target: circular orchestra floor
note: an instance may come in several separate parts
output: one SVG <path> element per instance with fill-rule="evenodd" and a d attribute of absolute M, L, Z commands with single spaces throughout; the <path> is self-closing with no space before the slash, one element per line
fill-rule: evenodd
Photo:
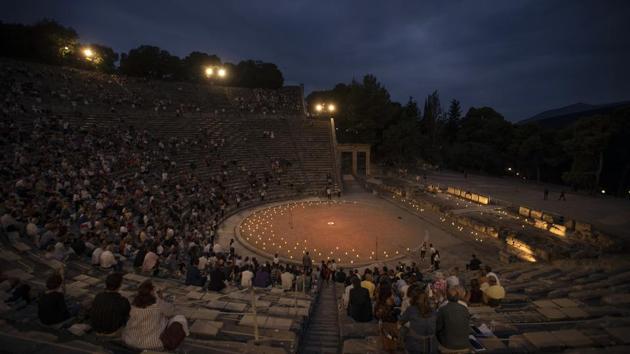
<path fill-rule="evenodd" d="M 428 233 L 421 220 L 397 208 L 386 208 L 355 201 L 336 201 L 301 201 L 272 206 L 257 210 L 245 217 L 238 227 L 241 241 L 247 243 L 248 248 L 268 256 L 277 253 L 283 258 L 300 262 L 303 255 L 308 250 L 314 263 L 333 259 L 338 263 L 345 265 L 358 265 L 392 260 L 403 256 L 412 249 L 418 248 Z"/>

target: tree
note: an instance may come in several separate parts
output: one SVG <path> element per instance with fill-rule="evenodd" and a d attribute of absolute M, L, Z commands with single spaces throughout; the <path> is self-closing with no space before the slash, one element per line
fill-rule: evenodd
<path fill-rule="evenodd" d="M 612 129 L 612 122 L 609 116 L 595 116 L 577 121 L 573 126 L 573 136 L 565 142 L 565 148 L 567 152 L 572 158 L 572 162 L 571 169 L 563 174 L 563 178 L 565 182 L 574 186 L 594 190 L 600 187 L 600 183 L 606 155 L 607 145 L 613 134 Z"/>
<path fill-rule="evenodd" d="M 0 23 L 0 55 L 2 56 L 18 58 L 52 64 L 60 64 L 64 63 L 63 49 L 67 47 L 68 49 L 76 47 L 78 36 L 75 30 L 69 27 L 65 27 L 52 20 L 44 19 L 31 26 L 18 24 L 10 24 Z"/>
<path fill-rule="evenodd" d="M 417 105 L 417 103 L 411 96 L 406 105 L 399 109 L 393 122 L 384 130 L 381 150 L 382 156 L 394 165 L 405 164 L 409 164 L 415 162 L 421 154 L 421 148 L 423 144 L 423 138 L 420 132 L 419 120 L 420 114 L 420 110 Z"/>
<path fill-rule="evenodd" d="M 120 72 L 130 76 L 136 76 L 154 79 L 169 80 L 178 80 L 183 78 L 183 69 L 181 61 L 177 56 L 172 55 L 167 51 L 155 46 L 142 45 L 137 48 L 130 50 L 129 53 L 122 54 L 120 64 Z"/>
<path fill-rule="evenodd" d="M 282 74 L 275 64 L 262 62 L 262 61 L 247 60 L 239 62 L 236 66 L 231 68 L 232 70 L 230 80 L 230 84 L 236 86 L 254 88 L 269 88 L 276 89 L 282 87 L 284 79 Z"/>
<path fill-rule="evenodd" d="M 508 162 L 508 150 L 512 137 L 512 124 L 506 121 L 501 114 L 489 107 L 476 108 L 471 107 L 461 122 L 461 126 L 458 132 L 456 141 L 448 153 L 447 162 L 453 167 L 483 171 L 489 173 L 501 173 Z"/>
<path fill-rule="evenodd" d="M 442 131 L 442 135 L 445 141 L 449 143 L 453 143 L 457 137 L 457 133 L 459 129 L 461 121 L 461 108 L 460 103 L 457 99 L 453 99 L 450 104 L 446 122 L 444 126 Z"/>

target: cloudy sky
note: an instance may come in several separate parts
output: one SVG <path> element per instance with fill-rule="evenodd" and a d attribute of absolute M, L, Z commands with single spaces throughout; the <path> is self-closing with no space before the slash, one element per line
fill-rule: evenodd
<path fill-rule="evenodd" d="M 464 107 L 488 105 L 495 108 L 510 120 L 516 121 L 546 110 L 578 102 L 605 103 L 630 99 L 630 1 L 580 0 L 554 1 L 478 0 L 456 1 L 339 0 L 335 1 L 277 0 L 188 1 L 182 0 L 118 1 L 21 0 L 0 2 L 0 21 L 32 23 L 46 16 L 76 29 L 84 42 L 103 43 L 121 53 L 142 44 L 156 45 L 182 57 L 194 50 L 217 54 L 225 61 L 257 59 L 276 63 L 284 73 L 286 84 L 304 83 L 307 91 L 329 88 L 339 82 L 348 82 L 367 73 L 374 74 L 388 89 L 395 100 L 406 101 L 410 95 L 421 101 L 433 90 L 439 90 L 444 105 L 453 98 L 459 99 Z"/>

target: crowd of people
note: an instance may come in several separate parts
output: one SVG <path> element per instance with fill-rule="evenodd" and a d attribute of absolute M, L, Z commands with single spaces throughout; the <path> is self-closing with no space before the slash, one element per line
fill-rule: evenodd
<path fill-rule="evenodd" d="M 0 90 L 6 100 L 0 104 L 1 111 L 6 116 L 48 109 L 87 113 L 114 112 L 120 113 L 149 112 L 181 116 L 186 113 L 198 113 L 202 112 L 219 114 L 244 113 L 289 114 L 304 113 L 300 89 L 296 87 L 288 87 L 275 90 L 222 87 L 180 82 L 164 82 L 69 68 L 21 62 L 7 59 L 3 59 L 0 63 L 2 84 Z M 9 102 L 5 98 L 19 98 Z"/>
<path fill-rule="evenodd" d="M 236 107 L 243 113 L 277 114 L 282 113 L 290 113 L 297 114 L 304 113 L 303 105 L 301 103 L 301 97 L 295 89 L 283 88 L 277 90 L 261 89 L 252 89 L 228 88 L 228 96 L 232 97 L 232 104 Z"/>
<path fill-rule="evenodd" d="M 331 276 L 336 282 L 344 284 L 343 307 L 354 321 L 359 322 L 379 321 L 383 349 L 393 353 L 402 345 L 408 353 L 428 353 L 465 351 L 469 349 L 470 316 L 467 307 L 485 305 L 497 307 L 505 296 L 505 289 L 501 286 L 498 276 L 487 266 L 481 268 L 481 261 L 474 255 L 463 273 L 456 266 L 448 276 L 443 272 L 429 266 L 423 272 L 421 268 L 425 261 L 408 265 L 401 263 L 395 268 L 382 267 L 366 268 L 361 272 L 354 270 L 346 272 L 342 269 L 331 272 Z"/>

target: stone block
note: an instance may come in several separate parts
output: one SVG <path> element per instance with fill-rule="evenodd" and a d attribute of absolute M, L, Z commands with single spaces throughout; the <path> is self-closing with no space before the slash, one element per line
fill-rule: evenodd
<path fill-rule="evenodd" d="M 536 210 L 531 210 L 530 213 L 530 217 L 536 219 L 542 219 L 542 211 Z"/>
<path fill-rule="evenodd" d="M 76 287 L 71 287 L 73 288 L 66 288 L 65 294 L 66 293 L 68 296 L 73 297 L 81 297 L 89 293 L 89 291 L 85 289 Z"/>
<path fill-rule="evenodd" d="M 139 283 L 141 283 L 150 278 L 133 273 L 128 273 L 123 276 L 124 279 L 132 281 Z"/>
<path fill-rule="evenodd" d="M 2 259 L 6 261 L 12 261 L 10 262 L 16 261 L 21 259 L 21 257 L 20 257 L 13 252 L 10 251 L 0 250 L 0 259 Z"/>
<path fill-rule="evenodd" d="M 551 331 L 552 335 L 565 345 L 567 347 L 573 348 L 576 347 L 584 347 L 594 345 L 594 342 L 588 337 L 581 332 L 575 329 L 568 329 L 566 330 Z"/>
<path fill-rule="evenodd" d="M 248 305 L 249 304 L 233 302 L 228 302 L 223 309 L 224 311 L 243 312 L 247 309 Z"/>
<path fill-rule="evenodd" d="M 200 300 L 203 298 L 204 294 L 204 293 L 199 292 L 195 291 L 192 291 L 188 293 L 187 292 L 186 297 L 190 299 Z"/>
<path fill-rule="evenodd" d="M 541 331 L 539 332 L 529 332 L 523 333 L 523 337 L 533 345 L 536 349 L 540 351 L 555 348 L 561 348 L 563 344 L 559 340 L 553 336 L 551 332 L 545 331 Z"/>
<path fill-rule="evenodd" d="M 271 306 L 271 302 L 270 301 L 260 300 L 258 301 L 256 301 L 256 307 L 259 308 L 267 308 Z"/>
<path fill-rule="evenodd" d="M 22 242 L 18 241 L 18 242 L 13 243 L 13 246 L 17 251 L 22 252 L 27 252 L 31 250 L 31 247 L 26 244 Z"/>
<path fill-rule="evenodd" d="M 580 308 L 578 307 L 562 307 L 558 309 L 568 317 L 572 319 L 578 319 L 585 318 L 589 317 L 589 314 Z"/>
<path fill-rule="evenodd" d="M 89 276 L 82 279 L 81 282 L 89 284 L 91 287 L 100 283 L 104 283 L 104 280 L 98 279 L 99 278 L 89 277 Z"/>
<path fill-rule="evenodd" d="M 298 316 L 307 317 L 309 313 L 307 308 L 302 308 L 298 307 L 298 308 L 278 306 L 270 306 L 268 313 L 269 315 L 289 317 Z"/>
<path fill-rule="evenodd" d="M 219 311 L 208 309 L 196 307 L 190 307 L 180 306 L 182 307 L 177 307 L 175 313 L 184 315 L 187 319 L 192 320 L 202 320 L 211 321 L 216 320 L 219 315 Z"/>
<path fill-rule="evenodd" d="M 602 302 L 611 305 L 626 305 L 630 304 L 630 294 L 611 294 L 602 297 Z"/>
<path fill-rule="evenodd" d="M 541 307 L 543 308 L 538 308 L 537 311 L 547 319 L 550 320 L 559 320 L 567 318 L 567 316 L 561 311 L 558 308 L 554 307 Z"/>
<path fill-rule="evenodd" d="M 560 298 L 556 299 L 552 299 L 551 301 L 560 307 L 577 307 L 579 304 L 573 300 L 568 298 Z"/>
<path fill-rule="evenodd" d="M 553 224 L 554 222 L 554 217 L 551 215 L 547 213 L 543 213 L 542 218 L 542 220 L 550 224 Z"/>
<path fill-rule="evenodd" d="M 343 346 L 342 351 L 343 354 L 376 354 L 382 352 L 381 346 L 378 339 L 375 337 L 370 337 L 363 339 L 348 339 L 343 342 Z"/>
<path fill-rule="evenodd" d="M 590 233 L 592 231 L 592 227 L 591 224 L 575 221 L 575 231 L 578 232 Z"/>
<path fill-rule="evenodd" d="M 199 336 L 210 337 L 215 337 L 223 326 L 223 323 L 218 321 L 196 320 L 190 328 L 191 334 Z"/>
<path fill-rule="evenodd" d="M 630 326 L 626 327 L 605 328 L 605 331 L 619 343 L 624 344 L 630 344 Z"/>
<path fill-rule="evenodd" d="M 551 300 L 538 300 L 532 302 L 537 306 L 541 308 L 547 308 L 551 307 L 554 308 L 558 307 L 556 303 Z"/>
<path fill-rule="evenodd" d="M 478 338 L 475 338 L 489 351 L 503 351 L 507 349 L 506 346 L 500 338 L 494 337 L 482 337 Z"/>
<path fill-rule="evenodd" d="M 296 301 L 295 299 L 287 298 L 280 298 L 278 302 L 281 305 L 290 306 L 292 307 L 296 305 Z M 310 307 L 311 302 L 308 300 L 297 299 L 297 306 L 300 307 Z"/>
<path fill-rule="evenodd" d="M 9 278 L 17 278 L 21 280 L 22 281 L 27 281 L 35 277 L 30 273 L 18 268 L 16 268 L 4 272 L 4 275 L 8 277 Z"/>
<path fill-rule="evenodd" d="M 528 208 L 522 206 L 520 207 L 519 208 L 519 215 L 523 216 L 527 218 L 531 216 L 530 215 L 531 210 Z"/>

